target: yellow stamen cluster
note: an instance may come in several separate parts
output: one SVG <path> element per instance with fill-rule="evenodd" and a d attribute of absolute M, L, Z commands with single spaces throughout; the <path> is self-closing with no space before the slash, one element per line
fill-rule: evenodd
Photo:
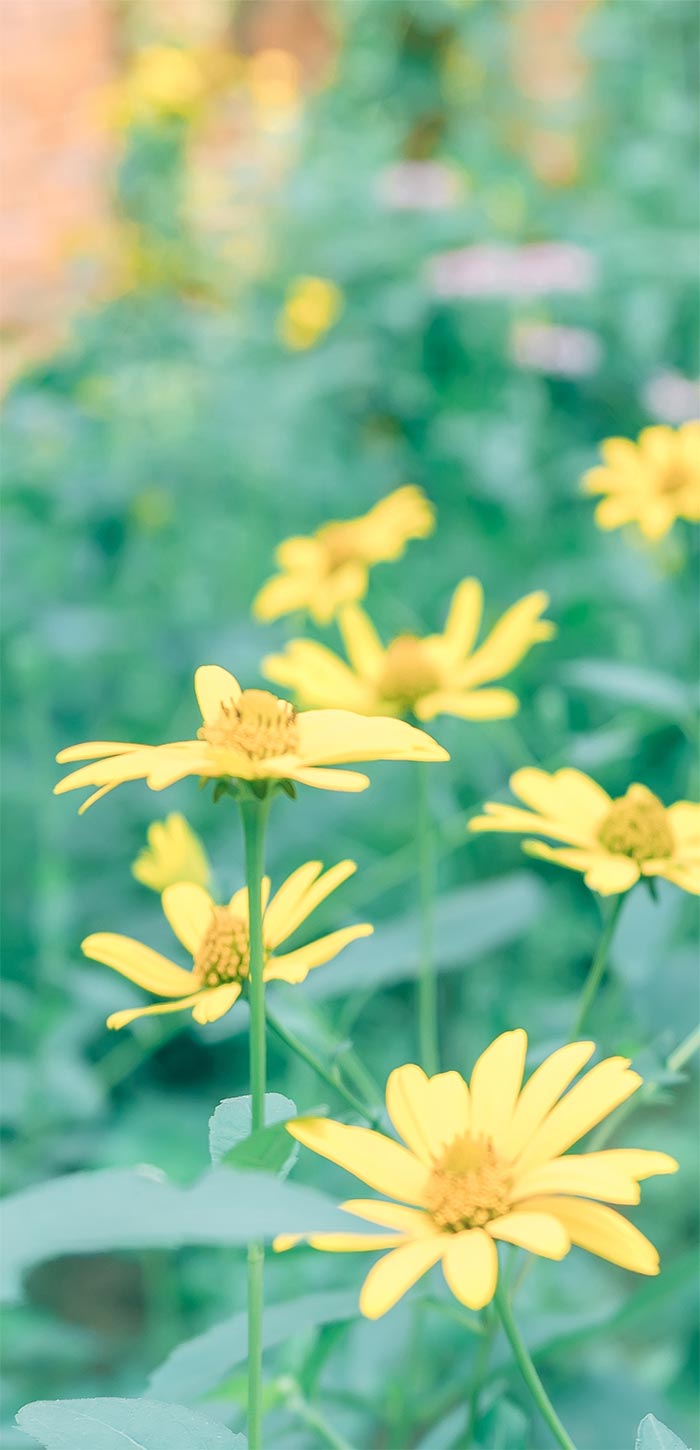
<path fill-rule="evenodd" d="M 243 919 L 232 914 L 227 907 L 214 907 L 210 924 L 199 947 L 194 962 L 194 975 L 201 986 L 214 987 L 249 975 L 249 934 L 247 924 Z"/>
<path fill-rule="evenodd" d="M 297 714 L 293 705 L 267 691 L 252 689 L 243 691 L 238 698 L 222 705 L 217 719 L 200 727 L 198 737 L 217 747 L 232 748 L 243 752 L 254 760 L 270 759 L 295 752 L 298 748 Z"/>
<path fill-rule="evenodd" d="M 625 796 L 615 800 L 598 833 L 599 842 L 611 852 L 628 856 L 639 862 L 669 857 L 673 854 L 674 842 L 667 815 L 662 803 L 652 792 L 642 785 L 632 785 Z"/>
<path fill-rule="evenodd" d="M 355 560 L 357 556 L 362 554 L 361 541 L 353 530 L 350 522 L 346 522 L 339 525 L 330 523 L 319 530 L 319 537 L 322 542 L 326 557 L 328 572 L 332 572 Z"/>
<path fill-rule="evenodd" d="M 432 1169 L 426 1193 L 426 1206 L 437 1226 L 444 1231 L 457 1232 L 466 1228 L 481 1227 L 486 1223 L 509 1212 L 512 1182 L 507 1165 L 499 1161 L 491 1140 L 466 1134 L 450 1144 L 439 1163 Z"/>
<path fill-rule="evenodd" d="M 407 634 L 397 637 L 386 650 L 380 686 L 384 698 L 411 703 L 421 696 L 436 688 L 439 683 L 439 676 L 422 640 L 415 636 Z"/>

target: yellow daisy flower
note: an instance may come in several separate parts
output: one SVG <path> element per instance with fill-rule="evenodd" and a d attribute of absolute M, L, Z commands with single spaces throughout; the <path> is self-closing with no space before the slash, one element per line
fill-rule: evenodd
<path fill-rule="evenodd" d="M 530 838 L 522 843 L 526 852 L 584 874 L 585 884 L 604 896 L 628 891 L 641 878 L 662 877 L 691 893 L 700 895 L 700 805 L 683 800 L 667 807 L 644 785 L 632 783 L 623 797 L 612 798 L 599 784 L 577 769 L 565 768 L 552 773 L 527 767 L 516 772 L 510 779 L 510 788 L 531 810 L 493 802 L 485 804 L 486 814 L 468 822 L 471 831 L 532 832 L 565 843 L 559 848 Z"/>
<path fill-rule="evenodd" d="M 185 817 L 179 813 L 172 813 L 163 821 L 153 821 L 148 828 L 147 835 L 148 845 L 142 849 L 132 865 L 132 873 L 136 879 L 151 889 L 160 893 L 168 886 L 182 882 L 193 882 L 202 887 L 208 886 L 211 874 L 209 862 L 202 841 L 189 825 Z"/>
<path fill-rule="evenodd" d="M 57 762 L 90 761 L 54 786 L 55 795 L 90 785 L 97 788 L 80 809 L 81 813 L 108 791 L 127 780 L 144 779 L 152 790 L 160 790 L 191 774 L 203 778 L 227 778 L 255 782 L 292 781 L 328 790 L 360 791 L 370 783 L 364 774 L 326 768 L 340 764 L 374 760 L 445 761 L 450 755 L 424 732 L 394 719 L 369 720 L 341 709 L 297 712 L 291 703 L 264 690 L 242 690 L 236 678 L 220 666 L 202 666 L 195 672 L 195 690 L 203 721 L 195 739 L 152 747 L 130 743 L 98 741 L 72 746 L 58 753 Z"/>
<path fill-rule="evenodd" d="M 285 345 L 292 350 L 305 350 L 314 346 L 336 322 L 342 310 L 343 294 L 333 282 L 320 277 L 297 277 L 289 286 L 283 307 L 278 320 L 278 333 Z"/>
<path fill-rule="evenodd" d="M 277 548 L 275 558 L 281 572 L 266 582 L 253 602 L 253 612 L 259 620 L 270 621 L 292 612 L 305 609 L 319 625 L 330 623 L 341 605 L 363 598 L 367 590 L 369 569 L 373 564 L 400 559 L 409 540 L 428 537 L 434 529 L 434 509 L 420 488 L 409 485 L 396 490 L 378 503 L 364 515 L 353 519 L 324 524 L 313 535 L 288 538 Z"/>
<path fill-rule="evenodd" d="M 634 1092 L 643 1081 L 624 1057 L 609 1058 L 597 1064 L 561 1097 L 594 1052 L 593 1042 L 575 1042 L 554 1052 L 537 1068 L 521 1091 L 527 1043 L 526 1032 L 517 1030 L 500 1035 L 477 1060 L 469 1086 L 455 1070 L 429 1077 L 412 1063 L 394 1070 L 387 1082 L 386 1105 L 391 1122 L 406 1146 L 378 1132 L 321 1118 L 301 1118 L 286 1125 L 292 1137 L 395 1201 L 356 1198 L 341 1205 L 346 1211 L 377 1226 L 376 1234 L 336 1233 L 308 1236 L 313 1247 L 330 1251 L 391 1250 L 371 1268 L 361 1291 L 360 1310 L 372 1320 L 382 1315 L 430 1268 L 440 1260 L 448 1286 L 460 1301 L 476 1311 L 490 1302 L 496 1290 L 498 1271 L 497 1241 L 507 1242 L 549 1259 L 562 1259 L 573 1244 L 634 1272 L 655 1276 L 660 1268 L 656 1249 L 627 1219 L 607 1205 L 639 1203 L 639 1181 L 653 1175 L 675 1172 L 678 1164 L 665 1153 L 632 1149 L 570 1154 L 566 1151 Z M 273 1247 L 283 1251 L 301 1240 L 299 1235 L 278 1237 Z"/>
<path fill-rule="evenodd" d="M 691 421 L 676 429 L 666 425 L 646 427 L 635 442 L 618 436 L 605 440 L 601 446 L 603 465 L 591 469 L 583 476 L 582 487 L 586 493 L 606 495 L 596 506 L 595 519 L 601 529 L 610 530 L 635 522 L 644 536 L 652 542 L 663 537 L 678 519 L 700 522 L 700 422 Z"/>
<path fill-rule="evenodd" d="M 227 1012 L 245 989 L 249 971 L 249 920 L 247 887 L 235 892 L 226 906 L 218 906 L 202 886 L 187 881 L 166 887 L 162 897 L 163 910 L 176 936 L 193 958 L 192 969 L 186 970 L 135 939 L 112 933 L 96 933 L 82 941 L 82 951 L 89 958 L 109 966 L 148 991 L 169 1000 L 154 1005 L 115 1012 L 107 1020 L 107 1027 L 121 1028 L 140 1016 L 175 1012 L 191 1008 L 194 1019 L 201 1024 L 216 1021 Z M 270 881 L 265 876 L 262 891 L 263 914 L 264 981 L 281 980 L 295 984 L 304 981 L 309 971 L 333 959 L 348 943 L 372 933 L 374 927 L 365 923 L 338 930 L 286 954 L 276 955 L 277 948 L 288 939 L 326 897 L 356 871 L 355 863 L 347 859 L 322 874 L 322 862 L 310 861 L 291 874 L 268 904 Z"/>
<path fill-rule="evenodd" d="M 525 596 L 505 613 L 481 645 L 474 649 L 483 611 L 483 588 L 477 579 L 464 579 L 454 593 L 443 633 L 421 638 L 411 634 L 400 635 L 384 648 L 367 614 L 356 604 L 341 609 L 338 622 L 349 664 L 319 642 L 301 639 L 291 641 L 282 654 L 270 656 L 262 663 L 265 676 L 292 689 L 305 705 L 347 708 L 369 715 L 401 716 L 411 713 L 425 721 L 443 713 L 466 719 L 495 719 L 513 715 L 519 708 L 519 701 L 511 690 L 482 687 L 510 673 L 535 643 L 551 638 L 556 626 L 540 617 L 550 599 L 542 590 Z"/>

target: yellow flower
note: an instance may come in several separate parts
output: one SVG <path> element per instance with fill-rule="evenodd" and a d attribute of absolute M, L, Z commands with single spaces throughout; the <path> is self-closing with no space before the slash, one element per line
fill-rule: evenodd
<path fill-rule="evenodd" d="M 485 805 L 486 814 L 470 820 L 471 831 L 532 832 L 564 843 L 564 847 L 553 847 L 539 840 L 526 840 L 522 847 L 530 854 L 582 873 L 589 888 L 606 896 L 627 891 L 642 877 L 663 877 L 691 893 L 700 895 L 700 806 L 683 800 L 667 807 L 644 785 L 632 784 L 622 798 L 612 798 L 592 779 L 576 769 L 565 768 L 551 774 L 539 769 L 525 768 L 512 775 L 509 787 L 531 810 L 490 802 Z"/>
<path fill-rule="evenodd" d="M 527 1042 L 525 1031 L 505 1032 L 490 1045 L 476 1063 L 469 1086 L 455 1070 L 430 1077 L 412 1063 L 396 1069 L 387 1080 L 387 1114 L 407 1147 L 377 1132 L 321 1118 L 299 1119 L 286 1125 L 293 1137 L 399 1203 L 376 1199 L 349 1200 L 341 1207 L 377 1227 L 376 1234 L 340 1233 L 308 1236 L 313 1247 L 332 1251 L 391 1250 L 370 1271 L 361 1290 L 360 1311 L 373 1320 L 386 1312 L 434 1263 L 441 1261 L 448 1286 L 460 1301 L 476 1311 L 492 1301 L 498 1274 L 497 1240 L 513 1244 L 548 1259 L 562 1259 L 573 1244 L 638 1274 L 655 1275 L 659 1270 L 658 1252 L 634 1225 L 606 1204 L 634 1204 L 640 1201 L 639 1181 L 653 1175 L 675 1172 L 678 1164 L 665 1153 L 632 1149 L 570 1154 L 566 1151 L 635 1091 L 643 1081 L 622 1056 L 604 1060 L 587 1072 L 565 1096 L 561 1096 L 592 1055 L 595 1044 L 583 1041 L 560 1048 L 545 1060 L 521 1090 Z M 291 1247 L 302 1236 L 283 1236 L 274 1242 L 278 1251 Z"/>
<path fill-rule="evenodd" d="M 616 437 L 605 440 L 601 446 L 604 464 L 589 471 L 584 475 L 582 486 L 586 493 L 606 495 L 596 506 L 595 519 L 601 529 L 610 530 L 635 522 L 644 536 L 651 541 L 661 539 L 678 519 L 700 521 L 700 422 L 691 421 L 676 429 L 666 425 L 647 427 L 640 434 L 636 443 L 626 438 Z"/>
<path fill-rule="evenodd" d="M 343 294 L 333 282 L 320 277 L 307 276 L 297 278 L 290 284 L 278 322 L 279 335 L 286 346 L 293 350 L 305 350 L 312 347 L 336 322 L 342 310 Z"/>
<path fill-rule="evenodd" d="M 507 611 L 480 646 L 474 649 L 483 607 L 483 588 L 476 579 L 465 579 L 454 593 L 444 633 L 420 638 L 409 633 L 396 637 L 385 649 L 366 613 L 358 605 L 347 605 L 339 614 L 339 626 L 350 664 L 319 643 L 302 639 L 290 641 L 283 654 L 268 657 L 263 663 L 263 672 L 272 680 L 293 689 L 304 704 L 323 707 L 333 705 L 371 715 L 403 715 L 411 713 L 426 721 L 444 712 L 465 719 L 495 719 L 513 715 L 519 708 L 519 700 L 509 689 L 481 687 L 511 671 L 535 643 L 552 637 L 556 626 L 540 617 L 550 601 L 542 590 L 528 595 Z"/>
<path fill-rule="evenodd" d="M 204 845 L 181 813 L 172 813 L 163 821 L 155 821 L 147 828 L 148 845 L 142 849 L 132 865 L 132 872 L 135 878 L 151 889 L 160 893 L 168 886 L 182 882 L 192 882 L 205 888 L 210 882 L 210 868 Z"/>
<path fill-rule="evenodd" d="M 292 781 L 328 790 L 360 791 L 370 783 L 364 774 L 327 768 L 360 761 L 397 760 L 444 761 L 449 754 L 427 734 L 403 722 L 390 719 L 369 720 L 341 709 L 298 712 L 289 702 L 263 690 L 242 690 L 236 678 L 220 666 L 202 666 L 195 672 L 195 689 L 203 720 L 196 739 L 155 746 L 99 741 L 75 745 L 58 753 L 58 763 L 90 762 L 62 779 L 54 788 L 55 795 L 90 785 L 96 790 L 80 808 L 80 812 L 118 785 L 129 780 L 144 779 L 152 790 L 161 790 L 187 776 L 257 782 Z"/>
<path fill-rule="evenodd" d="M 177 47 L 164 45 L 153 45 L 137 51 L 126 76 L 112 88 L 112 109 L 115 121 L 120 125 L 145 124 L 168 118 L 187 118 L 197 111 L 206 94 L 207 82 L 202 66 L 195 56 Z"/>
<path fill-rule="evenodd" d="M 363 516 L 349 520 L 333 522 L 322 526 L 312 536 L 298 536 L 287 539 L 277 548 L 275 557 L 281 572 L 266 582 L 254 601 L 253 612 L 261 620 L 270 621 L 292 612 L 305 609 L 319 625 L 331 621 L 341 605 L 364 598 L 368 585 L 368 572 L 371 565 L 400 558 L 409 540 L 427 537 L 434 530 L 434 509 L 422 490 L 410 484 L 390 493 Z"/>
<path fill-rule="evenodd" d="M 201 1024 L 216 1021 L 230 1009 L 245 988 L 249 967 L 249 924 L 247 887 L 237 891 L 226 906 L 218 906 L 203 887 L 189 881 L 168 886 L 162 894 L 163 910 L 176 936 L 194 960 L 189 971 L 134 939 L 113 933 L 90 934 L 81 945 L 86 956 L 113 968 L 144 989 L 169 1000 L 146 1007 L 118 1011 L 107 1018 L 107 1027 L 121 1028 L 141 1016 L 192 1009 L 193 1018 Z M 367 922 L 336 931 L 291 952 L 275 956 L 276 948 L 290 937 L 320 903 L 356 870 L 355 862 L 345 860 L 324 873 L 319 861 L 311 861 L 293 872 L 268 904 L 270 880 L 264 877 L 262 893 L 263 913 L 264 981 L 281 980 L 294 984 L 304 981 L 309 971 L 329 961 L 353 940 L 372 934 L 373 928 Z"/>

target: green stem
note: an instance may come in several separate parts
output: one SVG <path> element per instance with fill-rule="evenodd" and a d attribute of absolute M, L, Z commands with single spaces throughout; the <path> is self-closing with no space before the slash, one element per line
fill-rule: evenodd
<path fill-rule="evenodd" d="M 433 846 L 433 828 L 430 814 L 429 791 L 429 764 L 421 762 L 417 766 L 417 833 L 419 876 L 420 934 L 420 956 L 417 1001 L 418 1015 L 419 1061 L 429 1076 L 439 1071 L 439 1044 L 437 990 L 434 955 L 434 928 L 435 860 Z"/>
<path fill-rule="evenodd" d="M 264 1127 L 265 1119 L 266 1067 L 266 1040 L 263 968 L 262 909 L 261 897 L 264 860 L 265 829 L 270 800 L 267 796 L 256 798 L 252 796 L 241 802 L 249 912 L 249 962 L 248 997 L 250 1012 L 249 1034 L 251 1114 L 252 1132 Z M 259 1241 L 249 1243 L 247 1256 L 248 1274 L 248 1442 L 250 1450 L 262 1450 L 262 1345 L 264 1244 Z"/>
<path fill-rule="evenodd" d="M 625 894 L 621 894 L 612 902 L 582 993 L 576 1020 L 572 1035 L 572 1041 L 579 1037 L 601 982 L 606 966 L 609 949 L 625 898 Z"/>
<path fill-rule="evenodd" d="M 268 1025 L 275 1034 L 285 1045 L 308 1065 L 314 1072 L 332 1088 L 361 1116 L 373 1126 L 378 1127 L 379 1117 L 346 1087 L 339 1074 L 325 1067 L 319 1058 L 294 1034 L 284 1027 L 277 1017 L 266 1006 L 265 1013 Z"/>
<path fill-rule="evenodd" d="M 576 1450 L 575 1446 L 558 1417 L 549 1399 L 532 1360 L 516 1325 L 508 1296 L 501 1282 L 498 1283 L 494 1300 L 505 1334 L 509 1341 L 514 1357 L 530 1393 L 543 1419 L 551 1431 L 562 1450 Z"/>

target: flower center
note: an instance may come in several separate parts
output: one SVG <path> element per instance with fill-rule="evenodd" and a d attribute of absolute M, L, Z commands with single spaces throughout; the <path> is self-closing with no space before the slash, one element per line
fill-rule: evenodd
<path fill-rule="evenodd" d="M 319 537 L 322 542 L 326 557 L 327 572 L 330 574 L 341 568 L 346 564 L 361 559 L 363 553 L 360 539 L 351 522 L 325 525 L 319 532 Z"/>
<path fill-rule="evenodd" d="M 625 796 L 615 800 L 598 833 L 598 840 L 610 852 L 631 857 L 638 862 L 668 857 L 673 853 L 674 841 L 662 801 L 643 785 L 635 784 L 630 786 Z"/>
<path fill-rule="evenodd" d="M 689 481 L 688 472 L 683 466 L 675 463 L 670 465 L 660 476 L 658 486 L 660 491 L 665 494 L 671 494 L 680 492 L 685 489 Z"/>
<path fill-rule="evenodd" d="M 423 640 L 413 635 L 405 634 L 396 638 L 386 650 L 380 684 L 383 697 L 409 705 L 421 696 L 436 688 L 439 683 L 439 675 Z"/>
<path fill-rule="evenodd" d="M 200 986 L 213 987 L 247 976 L 249 971 L 249 936 L 247 923 L 243 919 L 232 914 L 227 907 L 213 907 L 211 920 L 194 959 L 193 973 Z"/>
<path fill-rule="evenodd" d="M 453 1140 L 431 1172 L 426 1195 L 426 1206 L 437 1226 L 442 1230 L 457 1232 L 467 1228 L 480 1227 L 492 1219 L 502 1216 L 509 1211 L 512 1180 L 508 1165 L 499 1161 L 491 1140 L 481 1136 L 475 1137 L 468 1134 Z"/>
<path fill-rule="evenodd" d="M 296 752 L 298 748 L 297 712 L 292 704 L 267 691 L 252 689 L 243 692 L 237 699 L 221 704 L 219 715 L 215 721 L 202 725 L 197 732 L 198 737 L 215 746 L 232 748 L 242 751 L 254 760 L 268 759 Z"/>

